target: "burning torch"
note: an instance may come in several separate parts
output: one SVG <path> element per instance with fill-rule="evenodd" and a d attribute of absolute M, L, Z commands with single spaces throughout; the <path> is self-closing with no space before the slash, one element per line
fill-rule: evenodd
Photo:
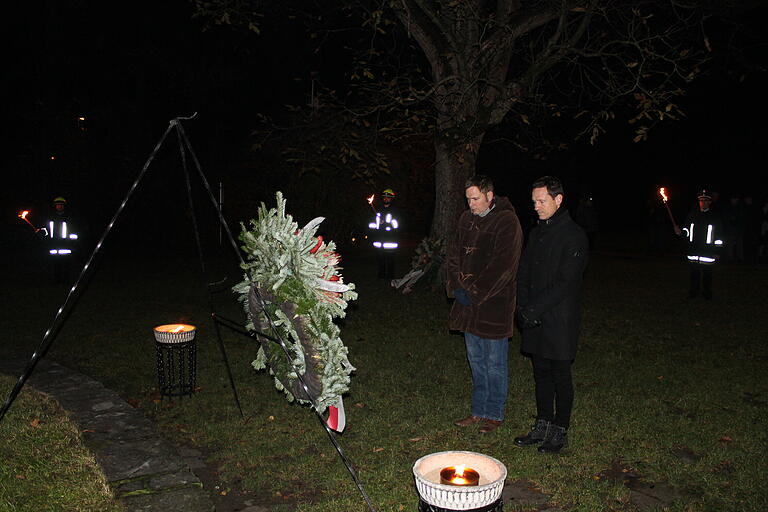
<path fill-rule="evenodd" d="M 668 198 L 665 187 L 661 187 L 659 190 L 659 193 L 665 206 L 669 216 L 670 220 L 672 223 L 675 233 L 679 235 L 681 231 L 674 218 L 668 204 Z"/>
<path fill-rule="evenodd" d="M 19 212 L 18 217 L 24 221 L 30 226 L 34 229 L 35 232 L 39 232 L 41 229 L 45 231 L 48 231 L 44 228 L 39 228 L 37 227 L 33 224 L 31 222 L 27 217 L 29 215 L 30 211 L 26 210 Z"/>
<path fill-rule="evenodd" d="M 373 204 L 375 196 L 375 194 L 373 194 L 365 199 L 367 200 L 367 201 L 369 205 L 374 213 L 378 213 L 376 209 Z"/>
<path fill-rule="evenodd" d="M 375 197 L 375 193 L 366 198 L 367 203 L 368 203 L 375 215 L 374 220 L 368 224 L 368 228 L 374 230 L 378 230 L 380 226 L 381 221 L 379 212 L 377 210 L 373 205 Z M 367 240 L 368 235 L 364 236 Z"/>

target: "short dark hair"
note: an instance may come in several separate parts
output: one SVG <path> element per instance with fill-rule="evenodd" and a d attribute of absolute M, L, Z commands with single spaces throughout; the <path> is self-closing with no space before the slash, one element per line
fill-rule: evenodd
<path fill-rule="evenodd" d="M 482 193 L 493 192 L 494 188 L 493 182 L 488 176 L 476 174 L 465 181 L 465 190 L 473 187 L 477 187 Z"/>
<path fill-rule="evenodd" d="M 531 187 L 533 189 L 537 188 L 546 187 L 548 193 L 553 199 L 558 195 L 564 195 L 564 189 L 562 183 L 558 178 L 551 176 L 544 176 L 534 181 Z"/>

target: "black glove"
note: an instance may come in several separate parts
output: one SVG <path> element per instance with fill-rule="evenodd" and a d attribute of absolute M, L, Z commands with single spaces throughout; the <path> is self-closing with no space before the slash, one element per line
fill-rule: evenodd
<path fill-rule="evenodd" d="M 472 302 L 469 294 L 466 289 L 458 289 L 453 292 L 456 300 L 460 304 L 464 306 L 471 306 Z"/>
<path fill-rule="evenodd" d="M 530 313 L 526 314 L 525 310 L 518 309 L 517 311 L 518 321 L 520 328 L 524 330 L 532 329 L 541 326 L 541 319 L 533 319 L 529 316 Z"/>

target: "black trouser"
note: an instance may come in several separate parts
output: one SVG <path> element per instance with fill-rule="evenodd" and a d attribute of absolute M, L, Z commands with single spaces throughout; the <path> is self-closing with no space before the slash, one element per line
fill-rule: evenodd
<path fill-rule="evenodd" d="M 704 265 L 697 263 L 689 263 L 690 271 L 690 284 L 689 293 L 691 297 L 696 296 L 703 291 L 703 295 L 708 298 L 712 297 L 712 283 L 713 265 Z"/>
<path fill-rule="evenodd" d="M 387 279 L 394 279 L 395 275 L 395 250 L 377 249 L 377 264 L 378 268 L 377 277 Z"/>
<path fill-rule="evenodd" d="M 52 279 L 54 284 L 61 284 L 68 285 L 70 284 L 72 263 L 72 255 L 67 255 L 63 256 L 59 255 L 51 257 L 53 268 Z"/>
<path fill-rule="evenodd" d="M 537 418 L 552 422 L 567 429 L 569 426 L 574 397 L 574 391 L 571 372 L 572 360 L 556 360 L 543 358 L 537 355 L 532 355 L 533 372 L 536 391 Z"/>

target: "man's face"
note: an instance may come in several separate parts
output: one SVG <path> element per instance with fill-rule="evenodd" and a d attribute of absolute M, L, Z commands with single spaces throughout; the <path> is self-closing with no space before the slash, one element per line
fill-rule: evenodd
<path fill-rule="evenodd" d="M 493 199 L 493 191 L 482 193 L 478 187 L 472 186 L 467 189 L 465 194 L 470 210 L 473 215 L 478 215 L 488 209 Z"/>
<path fill-rule="evenodd" d="M 555 213 L 562 203 L 563 196 L 560 193 L 553 198 L 548 192 L 546 187 L 539 187 L 532 190 L 532 199 L 535 210 L 540 220 L 547 220 Z"/>
<path fill-rule="evenodd" d="M 57 212 L 63 212 L 64 208 L 64 204 L 62 203 L 55 203 L 54 207 Z"/>
<path fill-rule="evenodd" d="M 392 197 L 384 195 L 380 198 L 382 199 L 382 203 L 385 207 L 389 207 L 391 205 L 392 201 Z"/>
<path fill-rule="evenodd" d="M 709 209 L 711 205 L 711 199 L 704 197 L 698 199 L 699 207 L 700 211 L 704 212 L 705 211 L 709 210 Z"/>

